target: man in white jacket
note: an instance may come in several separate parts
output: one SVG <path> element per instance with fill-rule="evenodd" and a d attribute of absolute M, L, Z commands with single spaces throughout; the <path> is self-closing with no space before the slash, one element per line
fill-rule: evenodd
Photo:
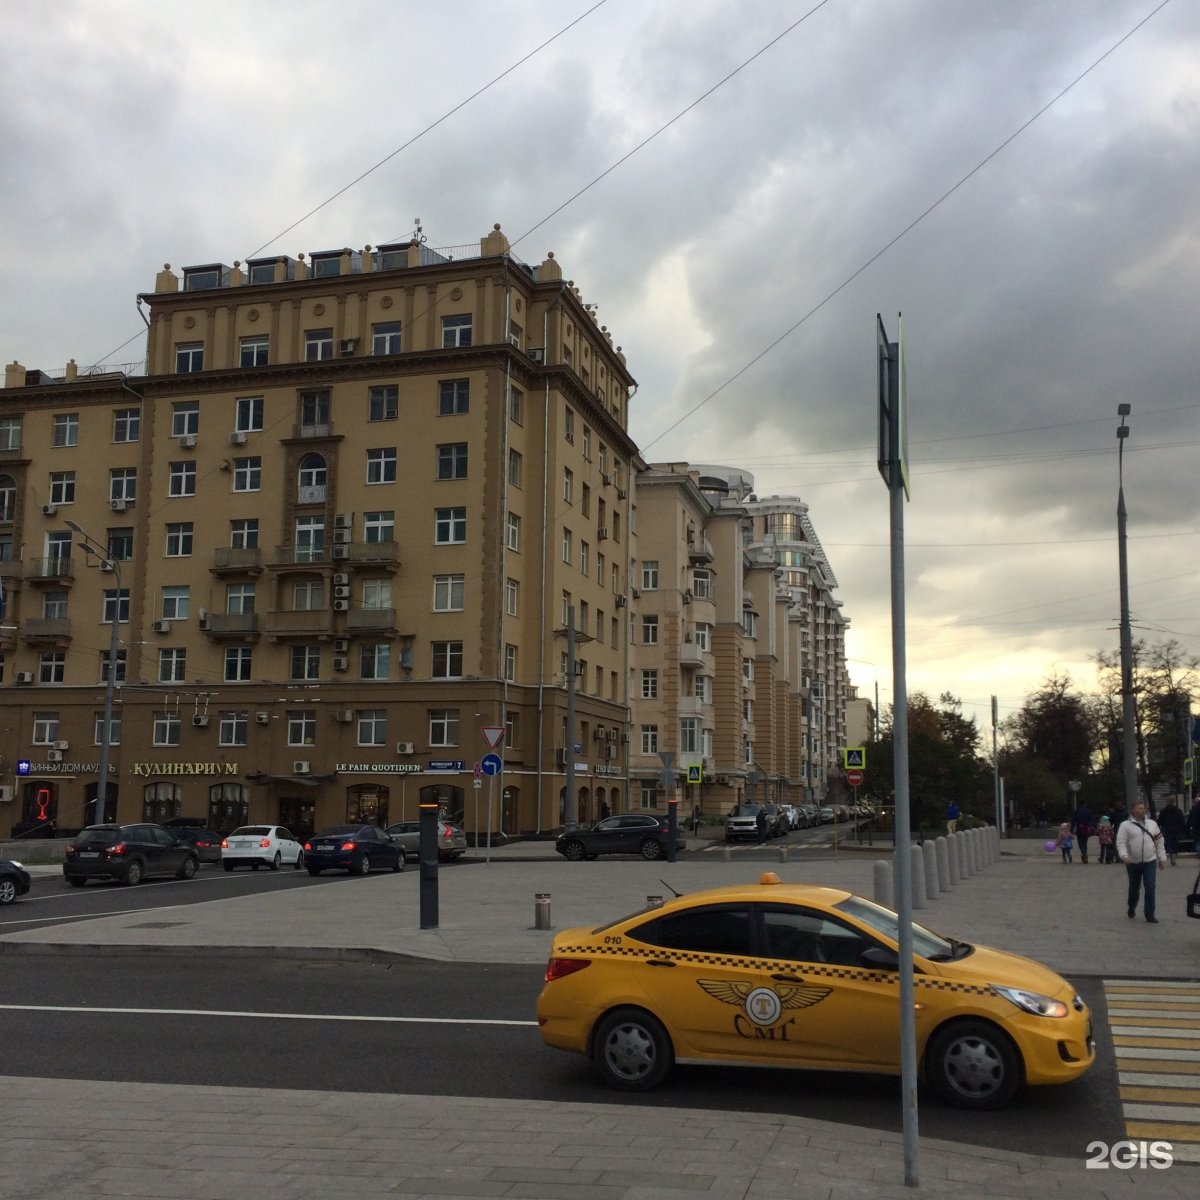
<path fill-rule="evenodd" d="M 1130 919 L 1135 917 L 1140 890 L 1145 885 L 1144 914 L 1147 922 L 1158 923 L 1155 914 L 1155 894 L 1157 869 L 1160 864 L 1165 867 L 1167 862 L 1163 836 L 1156 822 L 1146 816 L 1146 803 L 1139 801 L 1134 804 L 1131 814 L 1119 826 L 1116 838 L 1116 849 L 1120 861 L 1126 865 L 1129 883 L 1127 913 Z"/>

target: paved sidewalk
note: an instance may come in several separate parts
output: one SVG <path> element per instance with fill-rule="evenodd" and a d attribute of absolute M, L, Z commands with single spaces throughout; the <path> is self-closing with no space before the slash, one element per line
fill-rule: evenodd
<path fill-rule="evenodd" d="M 49 1200 L 112 1195 L 223 1200 L 252 1194 L 294 1198 L 389 1194 L 409 1196 L 656 1200 L 810 1197 L 826 1200 L 912 1196 L 996 1196 L 1036 1200 L 1133 1195 L 1194 1200 L 1199 1179 L 1194 1167 L 1101 1172 L 1085 1169 L 1086 1130 L 1077 1160 L 1052 1159 L 921 1139 L 919 1192 L 904 1187 L 901 1135 L 786 1116 L 588 1104 L 154 1085 L 127 1085 L 0 1077 L 0 1193 L 15 1200 Z M 338 945 L 356 954 L 394 954 L 450 961 L 543 962 L 552 934 L 533 928 L 535 892 L 550 892 L 554 927 L 592 923 L 640 908 L 651 895 L 717 886 L 773 871 L 786 880 L 835 884 L 871 895 L 874 863 L 883 851 L 841 853 L 835 858 L 738 847 L 727 864 L 719 847 L 679 863 L 542 861 L 536 845 L 495 847 L 491 865 L 462 863 L 440 872 L 440 928 L 419 931 L 416 871 L 361 879 L 330 878 L 328 884 L 13 932 L 0 937 L 0 975 L 33 967 L 21 950 L 103 945 L 132 954 L 174 947 L 273 946 L 293 955 Z M 1037 844 L 1013 841 L 1000 859 L 915 912 L 917 919 L 958 936 L 1029 954 L 1065 973 L 1200 979 L 1200 926 L 1186 918 L 1184 900 L 1196 873 L 1192 860 L 1159 876 L 1159 926 L 1124 917 L 1124 871 L 1094 863 L 1065 867 Z M 39 883 L 30 917 L 57 893 Z M 214 869 L 208 866 L 190 887 L 203 888 Z M 57 1132 L 65 1127 L 77 1132 L 66 1144 Z"/>

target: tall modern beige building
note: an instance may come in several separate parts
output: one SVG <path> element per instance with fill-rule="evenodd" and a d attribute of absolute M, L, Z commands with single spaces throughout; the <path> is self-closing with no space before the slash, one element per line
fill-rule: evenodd
<path fill-rule="evenodd" d="M 148 314 L 146 361 L 126 372 L 49 374 L 11 362 L 0 399 L 0 573 L 4 586 L 0 833 L 95 820 L 111 633 L 117 633 L 106 811 L 121 821 L 204 815 L 215 827 L 278 819 L 301 833 L 345 820 L 393 821 L 415 814 L 420 796 L 435 797 L 475 828 L 536 831 L 561 824 L 568 760 L 575 767 L 580 815 L 627 806 L 631 474 L 635 450 L 626 429 L 634 381 L 619 350 L 552 257 L 533 267 L 517 260 L 498 226 L 476 245 L 433 251 L 419 238 L 393 245 L 164 270 L 141 300 Z M 566 613 L 580 626 L 574 743 L 566 739 Z M 473 782 L 492 730 L 503 730 L 503 773 Z"/>
<path fill-rule="evenodd" d="M 845 619 L 833 594 L 836 584 L 803 502 L 793 498 L 758 499 L 751 475 L 735 468 L 681 463 L 643 465 L 636 475 L 635 561 L 631 577 L 631 789 L 635 806 L 660 808 L 665 794 L 682 800 L 684 811 L 717 815 L 741 800 L 820 801 L 841 771 L 841 750 L 845 745 Z"/>

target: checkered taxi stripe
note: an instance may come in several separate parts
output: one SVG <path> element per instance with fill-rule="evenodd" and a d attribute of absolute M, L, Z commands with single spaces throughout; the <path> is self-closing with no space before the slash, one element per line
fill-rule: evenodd
<path fill-rule="evenodd" d="M 1200 982 L 1105 979 L 1105 997 L 1117 1066 L 1119 1086 L 1127 1137 L 1132 1140 L 1159 1140 L 1171 1142 L 1174 1162 L 1200 1163 Z"/>
<path fill-rule="evenodd" d="M 557 946 L 555 953 L 567 956 L 587 956 L 666 961 L 753 971 L 802 973 L 806 979 L 843 979 L 882 982 L 898 988 L 899 976 L 889 971 L 881 981 L 879 972 L 832 964 L 786 960 L 759 960 L 708 952 L 673 950 L 637 945 L 587 944 Z M 914 988 L 932 991 L 980 995 L 993 995 L 993 988 L 985 985 L 919 975 L 914 976 Z"/>

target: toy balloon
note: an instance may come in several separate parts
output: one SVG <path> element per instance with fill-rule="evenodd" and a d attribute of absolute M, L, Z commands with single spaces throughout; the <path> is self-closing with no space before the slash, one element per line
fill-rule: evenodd
<path fill-rule="evenodd" d="M 1057 843 L 1054 841 L 1046 841 L 1044 844 L 1044 849 L 1046 853 L 1053 853 L 1057 848 Z"/>

